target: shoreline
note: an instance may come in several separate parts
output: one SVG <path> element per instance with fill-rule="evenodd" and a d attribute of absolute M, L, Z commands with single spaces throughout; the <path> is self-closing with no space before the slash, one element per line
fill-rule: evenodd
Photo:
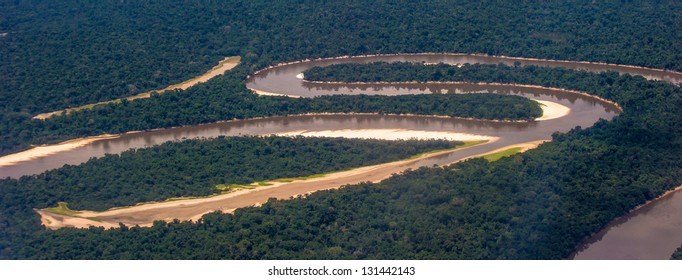
<path fill-rule="evenodd" d="M 72 139 L 54 144 L 49 144 L 31 148 L 20 152 L 9 154 L 4 156 L 0 156 L 0 168 L 7 166 L 15 165 L 25 161 L 44 157 L 58 153 L 72 150 L 95 142 L 100 140 L 113 139 L 132 134 L 177 128 L 197 126 L 198 125 L 186 125 L 182 126 L 165 128 L 159 128 L 141 131 L 133 131 L 117 134 L 105 134 Z M 543 116 L 530 121 L 522 120 L 495 120 L 445 116 L 437 115 L 395 114 L 363 113 L 349 112 L 351 113 L 337 113 L 333 112 L 311 113 L 288 115 L 293 117 L 300 116 L 347 115 L 376 115 L 397 116 L 418 117 L 449 118 L 474 121 L 501 123 L 520 123 L 538 121 L 544 121 L 559 118 L 570 114 L 570 109 L 557 103 L 549 101 L 542 101 L 530 99 L 545 105 L 541 107 L 543 111 Z M 199 125 L 205 125 L 219 123 L 278 117 L 285 117 L 283 116 L 269 116 L 265 117 L 261 117 L 242 119 L 223 120 Z M 285 96 L 285 95 L 272 93 L 272 95 Z M 263 94 L 259 90 L 257 94 Z M 545 117 L 550 114 L 552 117 Z M 291 97 L 295 99 L 301 97 Z"/>
<path fill-rule="evenodd" d="M 523 84 L 488 82 L 474 82 L 452 81 L 437 81 L 423 82 L 417 81 L 395 82 L 340 82 L 316 81 L 302 80 L 305 82 L 316 84 L 345 85 L 382 85 L 405 84 L 413 85 L 426 84 L 458 85 L 471 85 L 494 86 L 506 86 L 537 89 L 557 91 L 579 95 L 595 99 L 597 100 L 614 106 L 622 113 L 623 109 L 618 103 L 586 92 L 562 88 L 548 87 L 537 85 Z M 301 96 L 288 95 L 284 94 L 268 93 L 266 94 L 297 98 L 301 98 Z M 255 92 L 260 90 L 249 88 L 251 90 Z"/>
<path fill-rule="evenodd" d="M 638 205 L 630 210 L 626 213 L 622 215 L 610 220 L 607 224 L 583 239 L 579 243 L 573 251 L 566 259 L 574 260 L 578 255 L 589 248 L 593 243 L 596 243 L 596 241 L 590 242 L 594 238 L 605 235 L 611 228 L 620 224 L 624 220 L 626 220 L 632 215 L 643 208 L 644 208 L 675 193 L 682 191 L 682 185 L 674 188 L 666 191 L 660 195 L 643 203 Z"/>
<path fill-rule="evenodd" d="M 452 151 L 493 143 L 498 139 L 492 140 L 464 147 L 457 147 L 450 149 L 423 154 L 418 157 L 380 164 L 355 168 L 347 170 L 328 173 L 321 177 L 283 182 L 279 178 L 265 182 L 269 185 L 247 189 L 241 189 L 227 193 L 209 196 L 184 199 L 175 199 L 159 202 L 144 202 L 137 205 L 113 208 L 100 212 L 85 210 L 75 210 L 76 214 L 72 216 L 49 212 L 45 209 L 34 209 L 41 217 L 41 224 L 50 229 L 56 229 L 64 227 L 86 228 L 90 226 L 103 226 L 107 229 L 112 228 L 108 225 L 118 228 L 120 223 L 129 226 L 149 227 L 153 225 L 153 221 L 158 220 L 171 221 L 177 219 L 184 221 L 196 221 L 204 215 L 211 212 L 220 211 L 224 213 L 231 213 L 238 208 L 257 206 L 267 201 L 267 196 L 259 202 L 235 208 L 228 208 L 220 207 L 198 213 L 191 213 L 183 217 L 164 217 L 142 223 L 127 223 L 120 221 L 106 221 L 106 217 L 116 216 L 133 217 L 131 214 L 157 210 L 164 210 L 170 208 L 178 208 L 187 209 L 194 205 L 198 205 L 218 202 L 260 192 L 267 192 L 284 186 L 297 184 L 302 182 L 307 183 L 316 183 L 326 181 L 332 181 L 332 187 L 324 186 L 310 190 L 299 192 L 289 198 L 307 195 L 317 191 L 342 188 L 348 184 L 337 181 L 352 176 L 361 176 L 377 170 L 388 168 L 399 168 L 407 164 L 432 157 L 436 157 L 453 152 Z M 443 166 L 449 165 L 472 158 L 483 156 L 496 151 L 517 147 L 525 147 L 524 151 L 535 147 L 546 140 L 514 144 L 496 150 L 460 159 Z M 396 174 L 392 172 L 370 182 L 379 182 Z"/>
<path fill-rule="evenodd" d="M 402 129 L 344 129 L 340 130 L 323 130 L 319 131 L 301 130 L 274 134 L 280 136 L 292 137 L 296 136 L 313 137 L 336 137 L 362 139 L 397 140 L 402 140 L 417 139 L 421 140 L 434 139 L 453 141 L 477 141 L 481 140 L 488 141 L 495 141 L 497 137 L 464 133 L 437 131 L 426 131 Z"/>
<path fill-rule="evenodd" d="M 540 107 L 543 111 L 543 115 L 537 118 L 530 120 L 505 120 L 487 119 L 471 118 L 455 116 L 431 115 L 405 114 L 395 114 L 363 113 L 352 112 L 348 113 L 341 113 L 344 114 L 360 114 L 383 115 L 412 116 L 418 116 L 442 118 L 448 118 L 466 120 L 486 122 L 509 123 L 525 123 L 537 121 L 544 121 L 559 118 L 567 115 L 571 112 L 570 108 L 555 102 L 533 99 L 529 99 L 541 104 Z M 300 96 L 274 93 L 257 90 L 249 88 L 255 94 L 265 96 L 277 96 L 293 98 L 306 98 Z M 301 115 L 319 115 L 338 114 L 332 112 L 314 113 L 298 114 Z M 600 100 L 615 106 L 622 112 L 622 110 L 617 103 L 606 100 Z M 584 93 L 589 97 L 600 98 Z M 565 92 L 574 93 L 567 90 Z M 464 83 L 468 85 L 472 83 Z M 499 84 L 503 86 L 507 84 Z"/>
<path fill-rule="evenodd" d="M 542 144 L 552 140 L 537 140 L 533 141 L 515 144 L 510 145 L 486 152 L 472 156 L 463 158 L 459 160 L 444 166 L 448 166 L 459 162 L 474 158 L 482 157 L 488 155 L 514 148 L 521 148 L 521 151 L 518 153 L 522 153 L 532 149 L 536 148 Z"/>
<path fill-rule="evenodd" d="M 104 134 L 93 136 L 89 136 L 71 139 L 53 144 L 46 144 L 3 156 L 0 156 L 0 168 L 18 164 L 22 162 L 47 156 L 61 152 L 69 151 L 95 142 L 101 140 L 105 140 L 114 139 L 133 134 L 191 127 L 202 125 L 207 125 L 241 121 L 260 120 L 270 118 L 295 117 L 304 116 L 374 116 L 378 115 L 395 116 L 420 117 L 429 118 L 452 118 L 452 117 L 433 115 L 394 114 L 364 113 L 347 113 L 323 112 L 321 113 L 309 113 L 289 115 L 286 116 L 282 115 L 258 117 L 243 119 L 220 120 L 213 122 L 194 125 L 186 125 L 164 128 L 157 128 L 146 130 L 140 130 L 132 131 L 116 134 Z M 37 152 L 36 148 L 53 148 L 60 147 L 49 154 Z M 498 122 L 493 120 L 488 120 L 466 119 L 469 120 L 479 121 Z M 71 144 L 72 142 L 85 143 L 82 145 L 63 145 L 66 144 Z M 259 135 L 262 136 L 269 136 L 267 135 Z"/>
<path fill-rule="evenodd" d="M 571 113 L 571 109 L 570 108 L 555 102 L 547 101 L 544 100 L 530 99 L 540 104 L 543 114 L 541 117 L 535 119 L 535 121 L 544 121 L 551 120 L 563 117 Z"/>
<path fill-rule="evenodd" d="M 248 75 L 247 79 L 252 76 L 276 67 L 315 61 L 322 61 L 343 59 L 356 58 L 390 57 L 393 56 L 409 56 L 432 55 L 461 56 L 468 56 L 482 58 L 495 58 L 513 60 L 521 62 L 525 61 L 532 62 L 564 63 L 613 67 L 618 67 L 636 70 L 642 70 L 653 71 L 661 73 L 667 73 L 675 75 L 682 75 L 682 72 L 671 70 L 631 65 L 600 62 L 553 59 L 519 57 L 500 55 L 492 55 L 481 53 L 461 53 L 439 52 L 423 52 L 421 53 L 403 53 L 381 54 L 349 55 L 326 58 L 322 58 L 306 59 L 288 62 L 284 62 L 269 66 L 256 71 L 252 75 Z M 663 80 L 669 82 L 674 83 L 673 81 L 667 80 Z"/>
<path fill-rule="evenodd" d="M 15 153 L 0 157 L 0 168 L 2 167 L 14 165 L 18 164 L 22 162 L 44 157 L 54 154 L 71 150 L 94 143 L 101 140 L 112 139 L 122 136 L 118 134 L 102 134 L 104 135 L 93 136 L 68 140 L 56 144 L 50 145 L 37 146 L 30 149 Z"/>
<path fill-rule="evenodd" d="M 133 100 L 150 98 L 154 93 L 158 94 L 162 94 L 167 91 L 176 90 L 185 90 L 200 83 L 203 83 L 217 76 L 222 75 L 227 71 L 239 65 L 241 61 L 241 57 L 237 56 L 230 56 L 232 57 L 227 57 L 222 60 L 215 66 L 203 74 L 182 82 L 168 86 L 162 89 L 148 91 L 132 96 L 120 98 L 112 100 L 82 105 L 74 108 L 68 108 L 56 111 L 38 114 L 32 117 L 32 119 L 44 120 L 55 115 L 68 114 L 79 110 L 90 109 L 97 106 L 113 103 L 117 103 L 123 100 L 133 101 Z"/>

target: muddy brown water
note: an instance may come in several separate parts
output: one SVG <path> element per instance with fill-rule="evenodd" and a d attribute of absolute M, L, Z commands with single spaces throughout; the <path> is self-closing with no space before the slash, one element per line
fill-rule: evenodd
<path fill-rule="evenodd" d="M 682 192 L 676 191 L 613 221 L 603 229 L 583 243 L 571 258 L 579 260 L 656 260 L 669 259 L 674 252 L 682 243 Z"/>
<path fill-rule="evenodd" d="M 550 139 L 553 132 L 565 132 L 576 126 L 589 127 L 601 118 L 609 120 L 618 115 L 618 109 L 612 104 L 593 98 L 563 91 L 511 85 L 441 84 L 391 84 L 345 85 L 305 82 L 295 76 L 312 66 L 323 66 L 335 63 L 368 63 L 378 61 L 402 61 L 457 64 L 476 63 L 512 65 L 516 63 L 586 70 L 595 72 L 612 71 L 644 76 L 650 79 L 664 80 L 679 84 L 682 80 L 681 73 L 623 66 L 561 61 L 543 61 L 471 55 L 419 54 L 345 58 L 297 63 L 280 66 L 259 73 L 247 79 L 247 86 L 252 89 L 268 92 L 307 97 L 334 94 L 379 94 L 390 95 L 437 92 L 443 93 L 491 92 L 517 95 L 559 103 L 572 109 L 570 114 L 561 118 L 539 122 L 521 123 L 507 123 L 420 116 L 398 116 L 365 114 L 351 115 L 340 114 L 322 115 L 308 115 L 229 121 L 225 122 L 126 134 L 116 138 L 97 141 L 86 146 L 0 168 L 0 177 L 18 177 L 24 175 L 36 174 L 68 164 L 79 164 L 93 157 L 100 157 L 106 154 L 116 154 L 129 149 L 149 147 L 169 141 L 206 137 L 249 135 L 264 135 L 304 130 L 311 131 L 345 129 L 406 129 L 468 133 L 500 137 L 499 141 L 458 151 L 439 157 L 418 162 L 410 167 L 442 165 L 461 158 L 517 143 Z M 654 202 L 614 222 L 593 238 L 581 246 L 582 251 L 575 255 L 577 259 L 588 258 L 624 259 L 633 258 L 656 259 L 667 259 L 675 248 L 682 243 L 682 218 L 677 214 L 682 206 L 682 195 L 675 193 L 665 198 Z"/>

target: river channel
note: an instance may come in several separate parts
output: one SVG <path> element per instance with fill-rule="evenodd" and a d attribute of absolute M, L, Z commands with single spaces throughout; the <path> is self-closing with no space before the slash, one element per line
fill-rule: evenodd
<path fill-rule="evenodd" d="M 345 114 L 307 115 L 227 121 L 217 123 L 124 134 L 116 138 L 99 140 L 84 146 L 7 166 L 0 167 L 0 178 L 36 174 L 68 164 L 79 164 L 93 157 L 119 153 L 126 150 L 153 146 L 169 141 L 206 137 L 249 135 L 265 135 L 298 131 L 381 129 L 398 129 L 428 131 L 446 131 L 499 137 L 498 141 L 419 161 L 410 167 L 444 165 L 465 157 L 515 144 L 541 140 L 550 140 L 553 132 L 565 132 L 576 126 L 589 127 L 600 119 L 610 120 L 618 114 L 619 110 L 615 105 L 596 98 L 558 89 L 550 89 L 518 85 L 470 84 L 442 84 L 436 83 L 414 84 L 404 83 L 388 85 L 380 84 L 348 85 L 307 82 L 295 76 L 312 66 L 323 66 L 335 63 L 367 63 L 377 61 L 403 61 L 460 65 L 468 63 L 504 64 L 511 65 L 515 63 L 596 71 L 618 71 L 676 83 L 682 82 L 682 73 L 613 65 L 560 61 L 544 61 L 530 59 L 451 54 L 419 54 L 415 55 L 395 55 L 345 58 L 301 62 L 278 66 L 257 73 L 247 80 L 247 87 L 256 91 L 294 96 L 309 97 L 334 94 L 377 94 L 390 95 L 424 93 L 455 93 L 488 92 L 517 95 L 544 101 L 556 102 L 571 109 L 570 113 L 563 117 L 544 121 L 528 122 L 498 122 L 422 116 L 404 116 L 361 114 L 349 115 Z M 607 227 L 599 241 L 592 240 L 582 246 L 585 250 L 578 257 L 593 250 L 616 251 L 610 247 L 601 250 L 600 244 L 605 244 L 624 224 Z M 623 255 L 598 255 L 608 259 L 637 258 L 668 258 L 675 248 L 666 246 L 667 256 L 662 251 L 657 255 L 638 255 L 630 252 Z M 638 242 L 662 243 L 661 238 L 646 227 L 632 234 Z M 682 226 L 672 225 L 676 234 L 668 234 L 668 243 L 682 245 Z M 664 201 L 672 201 L 676 205 L 682 205 L 682 195 L 674 195 L 664 200 L 657 201 L 647 206 L 654 209 Z M 635 247 L 632 240 L 608 246 Z M 636 210 L 628 220 L 633 220 L 640 215 Z"/>

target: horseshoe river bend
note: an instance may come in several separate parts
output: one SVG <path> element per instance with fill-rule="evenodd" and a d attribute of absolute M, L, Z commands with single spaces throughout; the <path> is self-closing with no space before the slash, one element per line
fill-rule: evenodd
<path fill-rule="evenodd" d="M 284 199 L 314 191 L 367 181 L 379 181 L 404 170 L 423 166 L 446 165 L 466 158 L 512 147 L 533 148 L 543 141 L 551 140 L 553 132 L 566 132 L 577 126 L 588 127 L 600 119 L 611 120 L 621 111 L 617 104 L 585 93 L 530 85 L 455 83 L 329 84 L 303 80 L 299 74 L 312 67 L 343 63 L 369 63 L 378 61 L 393 62 L 398 61 L 460 65 L 480 63 L 484 64 L 533 65 L 584 70 L 596 72 L 615 71 L 678 84 L 682 81 L 682 73 L 622 65 L 458 54 L 405 54 L 338 58 L 303 61 L 279 65 L 259 71 L 247 79 L 246 86 L 257 94 L 308 97 L 336 94 L 375 94 L 390 95 L 428 93 L 458 93 L 487 92 L 516 95 L 534 99 L 544 105 L 545 116 L 530 122 L 502 122 L 428 116 L 362 114 L 319 114 L 226 121 L 217 123 L 96 137 L 74 146 L 72 141 L 53 145 L 53 151 L 30 157 L 7 156 L 0 158 L 0 177 L 16 177 L 38 173 L 67 164 L 79 164 L 91 158 L 178 140 L 205 137 L 248 135 L 316 135 L 378 137 L 387 134 L 406 137 L 412 135 L 462 140 L 483 139 L 486 143 L 452 151 L 430 154 L 414 159 L 339 172 L 311 180 L 275 184 L 270 186 L 205 198 L 154 203 L 102 212 L 82 211 L 80 217 L 68 217 L 39 210 L 45 225 L 48 220 L 51 228 L 66 226 L 85 227 L 90 225 L 103 226 L 132 225 L 149 226 L 155 220 L 196 219 L 205 213 L 217 210 L 228 212 L 238 208 L 261 203 L 272 197 Z M 576 259 L 667 259 L 682 241 L 682 194 L 672 192 L 616 220 L 584 243 L 572 257 Z"/>

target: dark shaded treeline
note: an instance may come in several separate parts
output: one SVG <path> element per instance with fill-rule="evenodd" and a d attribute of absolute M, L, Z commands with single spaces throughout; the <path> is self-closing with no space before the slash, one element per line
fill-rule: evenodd
<path fill-rule="evenodd" d="M 180 142 L 170 142 L 149 148 L 126 151 L 119 155 L 109 155 L 75 166 L 69 165 L 37 175 L 23 177 L 19 179 L 0 179 L 0 214 L 0 256 L 7 258 L 17 249 L 32 245 L 18 243 L 10 244 L 11 238 L 41 230 L 32 208 L 54 207 L 59 201 L 68 202 L 70 208 L 100 211 L 114 207 L 127 206 L 142 202 L 156 201 L 185 196 L 205 196 L 222 192 L 216 185 L 248 184 L 258 181 L 305 176 L 394 161 L 429 151 L 452 148 L 462 142 L 438 140 L 420 141 L 414 140 L 387 141 L 334 138 L 271 137 L 219 137 L 215 139 L 188 140 Z"/>
<path fill-rule="evenodd" d="M 682 260 L 682 246 L 675 251 L 671 257 L 672 260 Z"/>
<path fill-rule="evenodd" d="M 567 257 L 581 241 L 616 217 L 682 183 L 682 142 L 681 89 L 673 85 L 615 73 L 596 74 L 562 69 L 474 65 L 462 68 L 470 81 L 478 81 L 532 84 L 586 91 L 618 102 L 625 111 L 612 121 L 599 121 L 592 127 L 553 135 L 553 141 L 533 150 L 491 163 L 481 159 L 470 160 L 447 168 L 423 168 L 394 177 L 378 184 L 365 184 L 312 194 L 308 198 L 289 201 L 271 201 L 262 207 L 241 209 L 233 215 L 209 214 L 199 223 L 158 223 L 152 228 L 95 229 L 83 230 L 66 229 L 55 231 L 37 230 L 38 218 L 28 210 L 13 212 L 6 221 L 5 242 L 13 246 L 4 253 L 15 258 L 226 258 L 231 259 L 294 258 L 481 259 L 553 259 Z M 33 190 L 23 188 L 3 196 L 4 211 L 16 207 L 12 198 Z"/>
<path fill-rule="evenodd" d="M 677 1 L 658 1 L 654 3 L 634 1 L 517 1 L 513 2 L 485 1 L 260 1 L 34 1 L 1 1 L 0 32 L 9 34 L 0 38 L 0 113 L 0 154 L 26 148 L 27 143 L 45 143 L 88 133 L 81 127 L 55 131 L 41 127 L 54 125 L 29 122 L 32 115 L 135 94 L 186 80 L 208 70 L 225 56 L 242 55 L 243 75 L 276 63 L 301 59 L 374 53 L 463 52 L 618 63 L 682 70 L 682 58 L 676 50 L 682 49 L 682 28 L 670 28 L 680 26 L 682 5 Z M 233 98 L 214 99 L 213 107 L 230 106 Z M 202 115 L 203 106 L 182 108 L 194 115 Z M 239 93 L 230 82 L 222 86 L 226 80 L 217 80 L 218 85 Z M 142 120 L 130 120 L 125 125 L 141 127 Z M 153 106 L 156 115 L 173 114 Z M 195 98 L 191 95 L 175 95 L 177 99 Z M 163 98 L 152 102 L 172 102 L 177 100 Z M 179 117 L 178 123 L 191 123 Z"/>

